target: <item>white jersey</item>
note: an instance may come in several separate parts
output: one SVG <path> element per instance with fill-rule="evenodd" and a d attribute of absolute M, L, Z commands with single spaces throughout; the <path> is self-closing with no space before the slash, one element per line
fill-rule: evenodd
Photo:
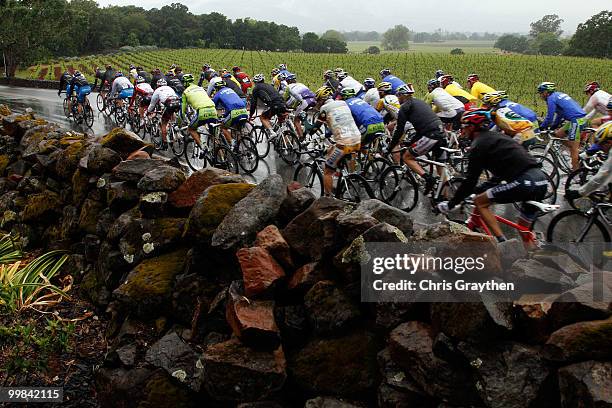
<path fill-rule="evenodd" d="M 610 100 L 612 96 L 608 93 L 602 90 L 598 90 L 591 96 L 586 104 L 583 109 L 587 114 L 586 119 L 590 119 L 598 113 L 603 115 L 607 115 L 607 105 Z"/>
<path fill-rule="evenodd" d="M 116 96 L 119 93 L 125 89 L 132 88 L 133 88 L 133 85 L 127 77 L 122 76 L 114 79 L 111 91 L 111 98 Z"/>
<path fill-rule="evenodd" d="M 457 115 L 457 110 L 459 109 L 464 110 L 464 104 L 456 98 L 443 89 L 439 87 L 434 89 L 430 93 L 432 100 L 432 102 L 438 110 L 437 115 L 440 117 L 448 118 L 453 117 Z"/>
<path fill-rule="evenodd" d="M 301 104 L 304 99 L 306 95 L 312 94 L 308 87 L 302 83 L 292 83 L 287 85 L 285 91 L 287 102 L 286 101 L 287 106 L 292 107 L 296 107 Z"/>
<path fill-rule="evenodd" d="M 154 91 L 150 84 L 145 82 L 146 83 L 137 84 L 136 89 L 139 92 L 137 93 L 146 94 L 152 94 L 155 92 Z"/>
<path fill-rule="evenodd" d="M 320 110 L 325 116 L 327 126 L 331 129 L 337 144 L 348 146 L 354 145 L 361 142 L 361 134 L 354 120 L 350 109 L 345 101 L 329 99 L 321 108 Z"/>
<path fill-rule="evenodd" d="M 364 97 L 364 101 L 371 105 L 372 107 L 376 108 L 380 99 L 379 93 L 377 89 L 376 88 L 372 88 L 368 90 L 367 91 Z"/>
<path fill-rule="evenodd" d="M 346 88 L 350 88 L 354 89 L 356 95 L 358 94 L 365 89 L 363 85 L 352 77 L 348 76 L 340 82 L 340 85 L 342 89 Z"/>
<path fill-rule="evenodd" d="M 379 112 L 384 110 L 386 116 L 388 113 L 393 120 L 397 120 L 399 111 L 401 105 L 397 96 L 395 95 L 386 95 L 380 99 L 376 108 Z"/>
<path fill-rule="evenodd" d="M 207 90 L 208 96 L 213 95 L 214 91 L 214 85 L 218 82 L 222 81 L 224 79 L 216 75 L 216 77 L 211 78 L 208 85 Z"/>
<path fill-rule="evenodd" d="M 174 97 L 178 99 L 178 96 L 174 90 L 170 87 L 166 85 L 167 86 L 162 86 L 157 88 L 153 94 L 148 110 L 149 112 L 153 112 L 158 104 L 163 105 L 168 98 Z"/>

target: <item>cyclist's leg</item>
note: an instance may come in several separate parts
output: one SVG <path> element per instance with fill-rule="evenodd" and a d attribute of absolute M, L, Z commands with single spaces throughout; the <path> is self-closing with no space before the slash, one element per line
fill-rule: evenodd
<path fill-rule="evenodd" d="M 331 146 L 326 157 L 324 172 L 324 178 L 323 182 L 324 186 L 324 195 L 328 196 L 331 195 L 333 187 L 333 176 L 337 168 L 338 164 L 344 155 L 344 152 L 342 148 L 335 145 Z"/>
<path fill-rule="evenodd" d="M 424 170 L 415 159 L 416 157 L 421 156 L 427 153 L 431 150 L 438 144 L 438 140 L 433 139 L 423 136 L 412 144 L 406 152 L 404 156 L 404 160 L 408 167 L 421 177 L 425 177 L 425 172 Z"/>
<path fill-rule="evenodd" d="M 561 128 L 556 131 L 556 135 L 559 137 L 567 137 L 567 141 L 562 142 L 568 148 L 570 153 L 571 159 L 572 170 L 578 169 L 579 165 L 579 157 L 580 135 L 580 125 L 578 121 L 569 121 Z"/>
<path fill-rule="evenodd" d="M 301 140 L 303 139 L 303 135 L 302 122 L 300 116 L 300 115 L 305 109 L 309 107 L 310 103 L 309 99 L 304 99 L 296 109 L 294 113 L 294 123 L 297 134 L 299 139 Z"/>
<path fill-rule="evenodd" d="M 231 131 L 228 129 L 233 125 L 234 121 L 231 112 L 228 112 L 224 118 L 222 120 L 223 125 L 222 125 L 221 129 L 224 137 L 229 144 L 232 145 L 233 141 L 232 134 L 231 136 Z"/>

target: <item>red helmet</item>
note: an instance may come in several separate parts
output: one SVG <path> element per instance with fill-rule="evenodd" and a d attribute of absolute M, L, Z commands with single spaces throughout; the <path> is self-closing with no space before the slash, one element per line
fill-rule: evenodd
<path fill-rule="evenodd" d="M 598 82 L 594 81 L 585 85 L 584 92 L 587 93 L 592 93 L 598 91 L 600 88 L 600 86 Z"/>
<path fill-rule="evenodd" d="M 467 76 L 467 81 L 470 85 L 478 81 L 479 81 L 479 76 L 476 74 L 471 74 Z"/>
<path fill-rule="evenodd" d="M 461 120 L 461 124 L 471 125 L 475 126 L 479 128 L 488 128 L 492 122 L 491 111 L 486 109 L 477 109 L 471 109 L 463 113 Z"/>
<path fill-rule="evenodd" d="M 454 82 L 454 78 L 450 75 L 444 75 L 439 78 L 439 81 L 442 88 L 444 88 L 453 82 Z"/>
<path fill-rule="evenodd" d="M 232 69 L 233 70 L 231 71 L 235 73 L 240 71 L 240 67 L 236 66 L 235 65 Z"/>

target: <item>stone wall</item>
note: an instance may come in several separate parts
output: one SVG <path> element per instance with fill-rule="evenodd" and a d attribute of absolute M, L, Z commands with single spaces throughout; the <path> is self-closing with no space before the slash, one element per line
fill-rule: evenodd
<path fill-rule="evenodd" d="M 35 80 L 19 78 L 8 78 L 4 77 L 0 79 L 0 85 L 7 85 L 21 87 L 37 88 L 46 89 L 58 89 L 59 85 L 59 81 L 47 80 Z"/>

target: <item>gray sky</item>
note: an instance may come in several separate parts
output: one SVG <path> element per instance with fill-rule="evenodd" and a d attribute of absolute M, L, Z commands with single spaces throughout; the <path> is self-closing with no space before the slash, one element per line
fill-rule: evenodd
<path fill-rule="evenodd" d="M 217 11 L 232 19 L 247 17 L 275 22 L 298 27 L 302 33 L 309 31 L 321 32 L 330 28 L 346 31 L 360 30 L 365 31 L 383 31 L 397 24 L 403 24 L 415 31 L 432 31 L 438 28 L 449 31 L 529 32 L 529 23 L 547 14 L 557 14 L 565 21 L 562 27 L 566 33 L 573 33 L 577 25 L 600 11 L 612 8 L 610 0 L 521 0 L 499 1 L 475 0 L 393 0 L 382 3 L 375 0 L 271 0 L 241 1 L 183 0 L 182 3 L 188 6 L 191 12 L 199 14 Z M 178 0 L 97 0 L 101 6 L 134 4 L 145 8 L 160 7 Z"/>

